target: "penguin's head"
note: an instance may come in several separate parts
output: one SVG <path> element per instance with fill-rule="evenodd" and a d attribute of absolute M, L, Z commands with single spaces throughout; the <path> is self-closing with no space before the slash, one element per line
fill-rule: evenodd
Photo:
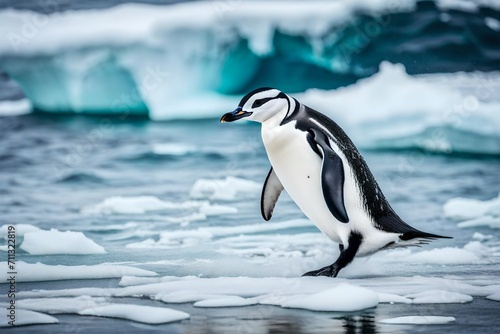
<path fill-rule="evenodd" d="M 284 110 L 288 110 L 288 98 L 286 94 L 276 89 L 267 87 L 263 87 L 254 90 L 244 96 L 241 100 L 237 108 L 233 111 L 223 115 L 220 121 L 223 122 L 232 122 L 244 118 L 258 122 L 264 122 L 281 111 Z"/>

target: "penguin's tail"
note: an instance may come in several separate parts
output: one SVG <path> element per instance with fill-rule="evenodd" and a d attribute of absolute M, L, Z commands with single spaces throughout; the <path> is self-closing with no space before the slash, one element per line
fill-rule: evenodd
<path fill-rule="evenodd" d="M 452 237 L 439 235 L 425 232 L 423 232 L 415 229 L 413 230 L 402 233 L 399 237 L 402 241 L 417 241 L 418 244 L 426 244 L 431 241 L 436 239 L 443 238 L 451 239 Z"/>
<path fill-rule="evenodd" d="M 399 235 L 400 242 L 397 243 L 397 246 L 403 247 L 414 246 L 420 247 L 422 245 L 426 245 L 432 241 L 438 239 L 450 239 L 454 238 L 441 235 L 430 233 L 420 231 L 415 229 L 415 230 L 405 232 Z"/>

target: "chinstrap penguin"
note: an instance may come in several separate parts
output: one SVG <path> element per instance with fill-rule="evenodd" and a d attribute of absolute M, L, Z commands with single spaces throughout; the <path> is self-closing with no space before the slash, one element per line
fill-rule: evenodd
<path fill-rule="evenodd" d="M 336 277 L 339 271 L 351 262 L 355 256 L 364 256 L 386 248 L 412 246 L 426 243 L 434 239 L 447 237 L 420 231 L 405 223 L 393 210 L 386 199 L 362 156 L 345 132 L 330 118 L 276 89 L 264 87 L 254 90 L 243 97 L 235 110 L 222 116 L 221 122 L 232 122 L 243 118 L 262 123 L 261 132 L 263 141 L 271 166 L 263 187 L 261 198 L 261 212 L 264 220 L 270 220 L 277 200 L 284 189 L 312 222 L 333 241 L 339 243 L 340 255 L 333 264 L 304 274 L 304 276 L 325 276 Z"/>

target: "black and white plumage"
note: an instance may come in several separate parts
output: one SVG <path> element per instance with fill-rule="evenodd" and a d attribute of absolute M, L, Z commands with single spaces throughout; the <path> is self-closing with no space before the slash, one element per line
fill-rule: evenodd
<path fill-rule="evenodd" d="M 222 116 L 221 122 L 229 122 L 244 118 L 262 123 L 262 138 L 272 167 L 265 181 L 261 198 L 261 212 L 265 220 L 271 219 L 274 207 L 284 188 L 308 218 L 324 233 L 331 239 L 339 244 L 341 252 L 339 257 L 332 265 L 303 274 L 309 276 L 337 276 L 338 272 L 352 261 L 355 256 L 363 256 L 385 248 L 418 245 L 434 239 L 446 237 L 420 231 L 405 223 L 394 211 L 389 204 L 363 158 L 346 133 L 330 118 L 302 104 L 295 99 L 274 88 L 259 88 L 244 96 L 235 110 Z"/>

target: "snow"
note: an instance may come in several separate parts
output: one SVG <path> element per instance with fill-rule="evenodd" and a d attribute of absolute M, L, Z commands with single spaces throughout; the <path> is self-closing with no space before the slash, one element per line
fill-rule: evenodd
<path fill-rule="evenodd" d="M 54 265 L 48 265 L 40 263 L 27 263 L 23 261 L 17 261 L 16 264 L 17 273 L 16 282 L 23 282 L 48 281 L 56 280 L 79 279 L 96 279 L 103 278 L 122 277 L 126 275 L 143 276 L 156 276 L 155 272 L 127 266 L 117 265 L 78 265 L 74 266 Z M 0 274 L 0 281 L 5 282 L 8 277 L 4 270 Z M 7 262 L 0 262 L 0 266 L 7 267 Z"/>
<path fill-rule="evenodd" d="M 257 304 L 257 301 L 252 299 L 244 298 L 237 296 L 230 296 L 228 297 L 220 298 L 206 299 L 195 302 L 193 306 L 198 307 L 206 308 L 208 307 L 212 308 L 217 307 L 237 307 L 253 305 Z"/>
<path fill-rule="evenodd" d="M 42 313 L 26 310 L 20 309 L 16 309 L 15 322 L 16 326 L 28 325 L 39 324 L 54 324 L 59 322 L 57 318 Z M 7 322 L 11 320 L 8 317 L 7 304 L 0 304 L 0 327 L 11 327 Z"/>
<path fill-rule="evenodd" d="M 297 308 L 306 309 L 314 311 L 339 311 L 348 312 L 361 310 L 377 306 L 379 302 L 379 298 L 378 294 L 368 289 L 353 285 L 342 283 L 333 288 L 316 293 L 304 296 L 300 296 L 287 300 L 283 303 L 281 305 L 286 308 Z"/>
<path fill-rule="evenodd" d="M 195 182 L 191 189 L 190 194 L 192 198 L 199 199 L 221 200 L 230 201 L 243 198 L 254 197 L 258 197 L 262 189 L 262 185 L 253 181 L 235 177 L 229 176 L 224 179 L 200 179 Z"/>
<path fill-rule="evenodd" d="M 437 316 L 405 316 L 403 317 L 388 318 L 386 319 L 380 320 L 377 322 L 388 324 L 420 324 L 424 325 L 439 324 L 445 324 L 456 321 L 455 317 Z"/>
<path fill-rule="evenodd" d="M 6 101 L 0 101 L 0 117 L 14 116 L 18 116 L 28 114 L 32 112 L 32 105 L 28 99 L 20 99 L 22 100 Z"/>
<path fill-rule="evenodd" d="M 130 304 L 111 304 L 109 305 L 97 306 L 77 312 L 82 315 L 86 315 L 117 318 L 130 320 L 143 323 L 152 324 L 157 324 L 168 323 L 187 319 L 191 316 L 187 313 L 164 307 L 157 307 L 145 306 Z"/>
<path fill-rule="evenodd" d="M 19 248 L 33 255 L 60 254 L 101 254 L 106 253 L 105 249 L 86 237 L 82 232 L 64 231 L 60 231 L 56 229 L 47 230 L 29 232 L 24 235 L 24 240 Z"/>

